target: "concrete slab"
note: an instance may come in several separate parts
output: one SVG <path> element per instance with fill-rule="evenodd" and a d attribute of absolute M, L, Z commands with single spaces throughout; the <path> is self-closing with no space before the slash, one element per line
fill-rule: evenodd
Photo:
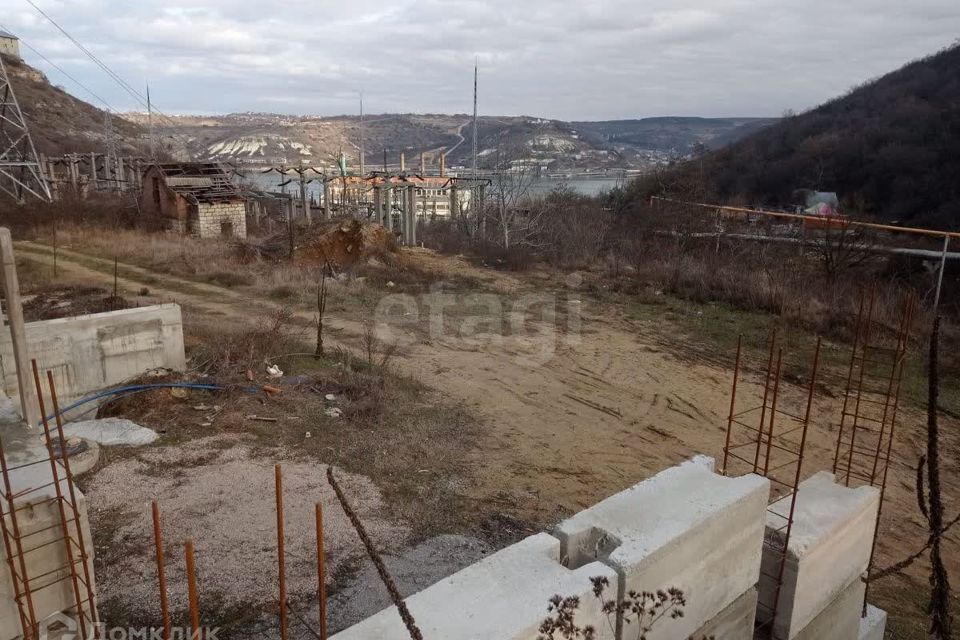
<path fill-rule="evenodd" d="M 820 472 L 803 482 L 798 489 L 796 506 L 774 631 L 775 635 L 783 640 L 793 639 L 864 572 L 868 564 L 879 501 L 879 491 L 871 487 L 849 488 L 836 483 L 831 472 Z M 767 540 L 764 548 L 763 573 L 774 575 L 777 570 L 783 542 L 782 528 L 790 507 L 790 497 L 774 502 L 767 516 Z M 766 605 L 758 611 L 758 616 L 773 604 L 774 585 L 772 580 L 763 577 L 760 581 L 760 602 Z"/>
<path fill-rule="evenodd" d="M 714 473 L 712 459 L 701 456 L 664 471 L 577 514 L 558 525 L 555 534 L 561 541 L 563 554 L 570 567 L 577 567 L 588 561 L 600 560 L 617 571 L 619 598 L 631 590 L 640 592 L 675 587 L 683 591 L 687 602 L 683 617 L 657 626 L 646 636 L 651 640 L 686 638 L 718 615 L 756 585 L 759 573 L 764 532 L 764 516 L 769 496 L 769 480 L 756 475 L 728 478 Z"/>
<path fill-rule="evenodd" d="M 30 356 L 36 358 L 41 371 L 49 369 L 53 371 L 61 407 L 92 391 L 120 383 L 154 369 L 163 368 L 182 371 L 185 365 L 181 310 L 177 304 L 164 304 L 88 315 L 27 323 L 25 327 Z M 8 332 L 0 332 L 0 390 L 20 405 L 11 340 Z M 48 396 L 44 397 L 49 414 L 51 406 Z"/>
<path fill-rule="evenodd" d="M 758 594 L 757 589 L 753 587 L 690 636 L 696 640 L 708 638 L 714 638 L 718 640 L 754 640 L 754 625 Z"/>
<path fill-rule="evenodd" d="M 406 599 L 407 604 L 424 637 L 448 640 L 537 640 L 539 626 L 548 615 L 549 599 L 554 595 L 582 597 L 576 618 L 579 625 L 594 625 L 598 640 L 613 639 L 612 625 L 601 611 L 601 602 L 593 596 L 591 578 L 597 576 L 605 577 L 615 584 L 616 574 L 600 563 L 590 563 L 573 571 L 560 565 L 560 541 L 543 532 L 506 548 Z M 390 607 L 332 637 L 337 640 L 408 640 L 409 636 L 395 607 Z"/>
<path fill-rule="evenodd" d="M 866 616 L 862 617 L 859 625 L 858 640 L 884 640 L 885 628 L 887 617 L 887 613 L 883 610 L 868 604 Z"/>
<path fill-rule="evenodd" d="M 858 640 L 862 608 L 865 594 L 865 583 L 858 578 L 844 590 L 805 627 L 794 636 L 794 640 Z"/>

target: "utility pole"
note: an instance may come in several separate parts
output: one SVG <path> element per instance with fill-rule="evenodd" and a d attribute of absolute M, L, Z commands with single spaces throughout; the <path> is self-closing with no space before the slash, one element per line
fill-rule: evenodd
<path fill-rule="evenodd" d="M 475 60 L 474 86 L 473 103 L 473 120 L 472 143 L 472 173 L 475 178 L 477 174 L 478 142 L 478 110 L 477 106 L 478 102 L 478 56 Z"/>
<path fill-rule="evenodd" d="M 363 94 L 361 90 L 360 95 L 360 143 L 359 154 L 360 174 L 362 178 L 365 174 L 365 166 L 364 143 L 364 122 L 363 99 Z"/>
<path fill-rule="evenodd" d="M 148 125 L 149 147 L 149 159 L 152 164 L 156 161 L 155 146 L 155 141 L 152 112 L 152 105 L 150 96 L 149 83 L 147 83 L 146 90 L 146 94 L 148 113 Z"/>
<path fill-rule="evenodd" d="M 0 58 L 0 189 L 12 197 L 19 203 L 23 203 L 27 194 L 47 202 L 51 201 L 51 193 L 32 140 L 29 129 L 21 111 L 2 60 Z"/>
<path fill-rule="evenodd" d="M 307 186 L 307 182 L 305 175 L 306 169 L 304 168 L 302 159 L 301 159 L 297 168 L 297 172 L 299 176 L 300 196 L 303 208 L 304 208 L 304 215 L 308 225 L 312 224 L 312 220 L 310 208 L 310 202 L 308 198 Z"/>

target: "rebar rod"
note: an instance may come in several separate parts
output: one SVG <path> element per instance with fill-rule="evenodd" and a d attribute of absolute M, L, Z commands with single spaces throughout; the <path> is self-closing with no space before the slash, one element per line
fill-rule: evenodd
<path fill-rule="evenodd" d="M 163 628 L 162 640 L 170 640 L 171 634 L 171 627 L 166 578 L 165 561 L 162 536 L 161 520 L 159 506 L 156 500 L 151 503 L 158 582 L 161 612 Z"/>
<path fill-rule="evenodd" d="M 282 471 L 280 464 L 275 464 L 275 471 L 276 521 L 277 527 L 278 571 L 280 622 L 281 640 L 287 640 L 288 629 L 286 580 L 285 571 L 285 552 Z"/>
<path fill-rule="evenodd" d="M 62 416 L 59 405 L 55 382 L 52 372 L 49 368 L 47 372 L 48 384 L 57 431 L 61 444 L 61 457 L 66 476 L 71 508 L 77 532 L 77 544 L 79 548 L 81 557 L 81 564 L 84 576 L 84 582 L 87 588 L 87 599 L 94 628 L 94 638 L 100 638 L 99 619 L 99 614 L 96 608 L 95 600 L 94 585 L 89 566 L 90 559 L 86 549 L 81 520 L 69 455 L 69 449 L 64 433 Z"/>
<path fill-rule="evenodd" d="M 315 506 L 316 536 L 317 550 L 318 589 L 319 613 L 319 633 L 321 640 L 327 640 L 327 610 L 326 577 L 322 505 L 318 502 Z"/>
<path fill-rule="evenodd" d="M 45 441 L 50 463 L 53 482 L 64 541 L 64 546 L 69 566 L 69 572 L 74 593 L 80 629 L 83 638 L 87 638 L 85 617 L 77 574 L 73 556 L 73 550 L 69 540 L 69 529 L 64 504 L 64 500 L 59 478 L 48 420 L 44 404 L 37 360 L 33 359 L 31 363 L 44 432 Z M 61 441 L 61 450 L 66 450 L 66 443 Z"/>
<path fill-rule="evenodd" d="M 201 640 L 200 615 L 199 609 L 194 547 L 192 539 L 185 540 L 185 559 L 188 584 L 189 611 L 191 626 L 191 640 Z"/>

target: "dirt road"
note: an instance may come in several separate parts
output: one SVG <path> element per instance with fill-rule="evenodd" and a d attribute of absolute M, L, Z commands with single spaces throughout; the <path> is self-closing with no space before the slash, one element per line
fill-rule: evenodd
<path fill-rule="evenodd" d="M 400 369 L 471 407 L 489 428 L 483 444 L 470 453 L 474 477 L 468 490 L 482 505 L 542 524 L 591 504 L 693 454 L 721 455 L 732 372 L 724 366 L 679 355 L 691 352 L 683 337 L 652 322 L 628 322 L 616 311 L 595 307 L 584 297 L 582 329 L 577 340 L 559 339 L 554 356 L 539 365 L 524 357 L 522 341 L 510 340 L 480 346 L 455 338 L 421 341 L 409 347 L 394 361 Z M 915 410 L 903 411 L 879 551 L 881 566 L 914 550 L 925 536 L 913 493 L 913 466 L 922 447 L 922 416 Z M 278 305 L 224 288 L 153 273 L 131 265 L 122 265 L 120 287 L 133 291 L 148 285 L 154 296 L 183 303 L 190 313 L 217 314 L 225 318 L 248 318 Z M 804 476 L 831 467 L 840 396 L 816 399 L 804 470 Z M 63 250 L 59 252 L 59 267 L 92 282 L 112 283 L 112 277 L 101 269 L 114 263 Z M 337 339 L 356 348 L 363 332 L 359 319 L 331 318 L 328 322 Z M 20 256 L 45 263 L 52 261 L 46 246 L 20 242 Z M 953 457 L 958 450 L 957 423 L 944 419 L 945 448 Z M 945 469 L 946 491 L 954 496 L 960 488 L 956 464 Z M 802 388 L 787 383 L 782 402 L 800 404 L 804 397 Z M 745 383 L 742 387 L 745 399 L 752 394 L 759 405 L 761 386 Z M 299 317 L 309 322 L 313 315 L 303 312 Z"/>

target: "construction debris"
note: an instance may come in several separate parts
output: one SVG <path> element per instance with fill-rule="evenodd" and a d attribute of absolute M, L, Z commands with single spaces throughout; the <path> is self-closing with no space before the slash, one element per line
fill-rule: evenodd
<path fill-rule="evenodd" d="M 71 439 L 76 438 L 93 441 L 104 446 L 143 446 L 155 442 L 159 436 L 154 430 L 142 426 L 126 419 L 110 417 L 108 418 L 74 422 L 64 425 L 63 429 L 66 436 Z"/>

